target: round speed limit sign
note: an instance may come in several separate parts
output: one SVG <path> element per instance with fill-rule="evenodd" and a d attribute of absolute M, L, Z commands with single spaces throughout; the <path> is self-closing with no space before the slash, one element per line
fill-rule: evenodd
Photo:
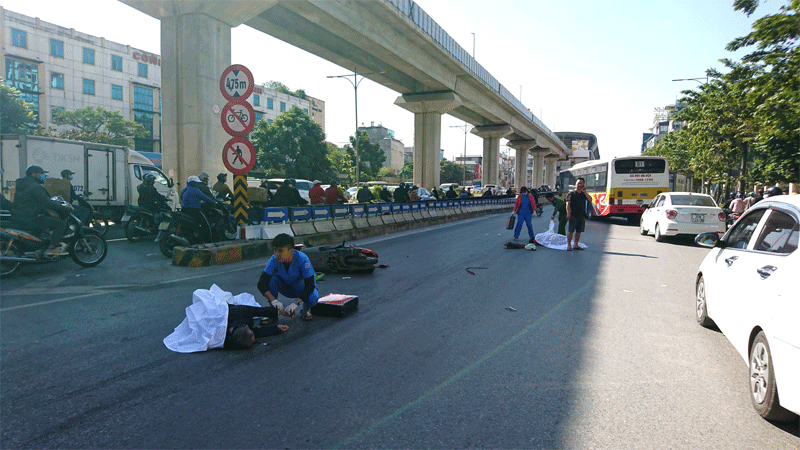
<path fill-rule="evenodd" d="M 224 98 L 229 101 L 240 102 L 244 102 L 252 93 L 254 89 L 254 79 L 252 73 L 245 66 L 238 64 L 234 64 L 224 70 L 220 79 L 220 90 Z"/>

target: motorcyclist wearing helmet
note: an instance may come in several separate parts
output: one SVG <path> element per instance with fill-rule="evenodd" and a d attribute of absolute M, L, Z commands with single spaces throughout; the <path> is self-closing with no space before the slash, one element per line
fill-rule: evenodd
<path fill-rule="evenodd" d="M 217 182 L 213 185 L 212 190 L 215 195 L 215 198 L 225 201 L 233 201 L 233 193 L 226 183 L 227 179 L 227 173 L 219 173 L 217 176 Z"/>
<path fill-rule="evenodd" d="M 400 182 L 399 187 L 394 190 L 393 195 L 395 203 L 403 203 L 408 202 L 408 189 L 404 182 Z"/>
<path fill-rule="evenodd" d="M 369 187 L 362 183 L 359 188 L 356 195 L 358 203 L 367 203 L 371 202 L 375 198 L 374 194 L 370 191 Z"/>
<path fill-rule="evenodd" d="M 12 227 L 28 231 L 49 231 L 48 247 L 44 255 L 55 256 L 68 254 L 58 246 L 67 229 L 66 222 L 56 217 L 49 215 L 48 210 L 61 214 L 72 210 L 71 206 L 64 206 L 58 202 L 51 200 L 49 194 L 43 185 L 48 172 L 39 166 L 29 166 L 26 171 L 26 176 L 16 180 L 14 201 L 12 207 L 12 217 L 11 221 Z"/>
<path fill-rule="evenodd" d="M 289 207 L 296 206 L 303 206 L 309 203 L 300 196 L 299 192 L 296 187 L 296 180 L 293 178 L 289 178 L 284 181 L 281 187 L 278 188 L 274 196 L 273 201 L 273 206 L 285 206 Z"/>
<path fill-rule="evenodd" d="M 779 187 L 777 186 L 773 186 L 765 190 L 764 194 L 764 198 L 767 198 L 779 195 L 783 195 L 783 190 Z"/>
<path fill-rule="evenodd" d="M 201 190 L 202 193 L 211 198 L 214 198 L 214 195 L 208 185 L 210 176 L 204 172 L 196 176 L 200 179 L 201 183 L 199 183 L 197 187 Z"/>
<path fill-rule="evenodd" d="M 143 182 L 137 187 L 138 195 L 138 206 L 155 214 L 164 208 L 168 208 L 167 203 L 167 199 L 157 191 L 154 185 L 156 178 L 155 174 L 149 173 L 143 174 Z"/>
<path fill-rule="evenodd" d="M 343 193 L 338 189 L 338 180 L 331 180 L 330 185 L 325 191 L 325 204 L 330 205 L 335 205 L 339 203 L 346 203 L 347 200 Z"/>
<path fill-rule="evenodd" d="M 218 202 L 204 194 L 201 190 L 199 186 L 203 184 L 198 176 L 190 176 L 187 181 L 187 187 L 182 190 L 181 195 L 181 199 L 182 207 L 181 212 L 185 213 L 195 218 L 203 234 L 202 238 L 204 242 L 210 242 L 212 237 L 211 228 L 207 219 L 201 209 L 202 203 L 208 203 L 214 205 Z"/>

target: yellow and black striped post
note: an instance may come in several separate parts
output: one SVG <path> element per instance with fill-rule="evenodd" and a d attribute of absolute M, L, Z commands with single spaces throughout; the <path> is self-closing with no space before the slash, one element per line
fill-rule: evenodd
<path fill-rule="evenodd" d="M 247 221 L 247 180 L 245 175 L 234 175 L 233 188 L 233 195 L 234 217 L 235 222 L 240 225 L 244 225 Z"/>

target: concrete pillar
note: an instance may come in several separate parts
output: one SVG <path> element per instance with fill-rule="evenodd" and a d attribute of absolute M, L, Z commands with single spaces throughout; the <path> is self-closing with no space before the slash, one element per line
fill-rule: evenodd
<path fill-rule="evenodd" d="M 483 165 L 482 172 L 482 185 L 485 186 L 491 184 L 497 185 L 499 178 L 499 155 L 500 139 L 513 133 L 513 128 L 509 125 L 499 125 L 497 126 L 475 127 L 470 132 L 482 138 L 483 138 L 483 148 L 482 161 Z"/>
<path fill-rule="evenodd" d="M 442 114 L 449 112 L 461 105 L 461 99 L 454 92 L 443 92 L 428 94 L 405 94 L 396 99 L 395 104 L 415 114 L 414 156 L 413 154 L 414 168 L 413 182 L 418 186 L 429 189 L 440 186 L 441 118 Z"/>
<path fill-rule="evenodd" d="M 527 161 L 528 151 L 536 145 L 536 140 L 518 140 L 516 141 L 509 141 L 507 145 L 516 150 L 514 188 L 518 193 L 521 186 L 527 186 Z"/>
<path fill-rule="evenodd" d="M 176 182 L 185 187 L 187 177 L 204 172 L 210 173 L 212 180 L 217 173 L 227 172 L 222 161 L 222 148 L 230 137 L 221 127 L 219 112 L 226 103 L 220 92 L 219 80 L 223 70 L 231 64 L 231 27 L 224 23 L 205 14 L 194 12 L 161 18 L 162 134 L 163 168 Z M 174 43 L 186 43 L 181 46 Z"/>
<path fill-rule="evenodd" d="M 558 175 L 555 170 L 556 166 L 556 161 L 558 160 L 558 156 L 550 154 L 550 155 L 545 156 L 545 178 L 544 183 L 554 189 L 556 181 Z"/>

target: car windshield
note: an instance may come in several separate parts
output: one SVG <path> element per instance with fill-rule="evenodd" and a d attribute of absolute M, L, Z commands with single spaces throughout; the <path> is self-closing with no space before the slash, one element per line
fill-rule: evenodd
<path fill-rule="evenodd" d="M 696 206 L 715 207 L 717 206 L 714 201 L 710 196 L 702 195 L 670 195 L 672 205 L 677 206 Z"/>
<path fill-rule="evenodd" d="M 312 182 L 304 181 L 297 181 L 296 186 L 297 190 L 310 190 L 313 186 Z"/>

